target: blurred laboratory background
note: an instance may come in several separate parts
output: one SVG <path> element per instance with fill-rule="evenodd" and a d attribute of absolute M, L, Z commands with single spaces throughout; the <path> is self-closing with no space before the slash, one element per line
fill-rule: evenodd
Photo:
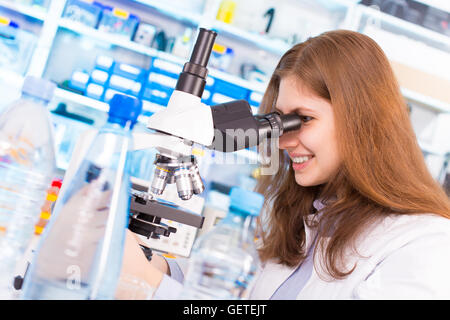
<path fill-rule="evenodd" d="M 91 127 L 99 128 L 106 122 L 109 100 L 119 91 L 142 99 L 143 108 L 138 127 L 144 129 L 149 116 L 165 107 L 175 86 L 177 78 L 190 54 L 199 27 L 214 29 L 218 34 L 208 66 L 209 75 L 202 101 L 209 105 L 217 104 L 236 99 L 247 99 L 256 114 L 270 75 L 282 54 L 293 45 L 328 30 L 349 29 L 364 33 L 376 40 L 390 59 L 410 111 L 411 120 L 428 166 L 433 176 L 450 193 L 450 45 L 450 1 L 440 0 L 149 0 L 0 0 L 0 109 L 20 96 L 21 85 L 25 76 L 30 75 L 54 81 L 57 85 L 50 107 L 54 128 L 59 178 L 63 178 L 70 161 L 76 140 L 82 132 Z M 204 208 L 209 210 L 203 230 L 224 216 L 228 208 L 228 193 L 234 185 L 252 190 L 259 173 L 255 150 L 238 151 L 238 164 L 221 164 L 213 159 L 219 154 L 208 150 L 196 150 L 206 187 Z M 178 233 L 160 243 L 162 251 L 187 255 L 197 229 L 180 224 Z M 154 151 L 146 150 L 134 153 L 133 176 L 150 181 L 153 170 Z"/>

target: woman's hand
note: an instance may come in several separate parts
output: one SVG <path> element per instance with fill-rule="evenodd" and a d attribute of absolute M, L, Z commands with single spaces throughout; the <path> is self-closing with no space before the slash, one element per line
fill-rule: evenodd
<path fill-rule="evenodd" d="M 122 266 L 121 277 L 133 277 L 144 281 L 149 285 L 156 290 L 162 280 L 164 273 L 167 273 L 167 263 L 165 266 L 166 270 L 164 270 L 164 264 L 159 259 L 165 260 L 164 259 L 154 254 L 153 257 L 157 257 L 155 262 L 150 263 L 147 259 L 143 251 L 139 245 L 139 241 L 135 234 L 127 229 Z M 120 297 L 116 295 L 116 298 L 121 299 L 127 299 L 127 297 L 121 296 Z"/>

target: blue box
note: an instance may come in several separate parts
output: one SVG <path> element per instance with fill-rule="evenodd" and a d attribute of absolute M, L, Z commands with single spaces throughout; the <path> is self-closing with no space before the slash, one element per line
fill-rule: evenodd
<path fill-rule="evenodd" d="M 145 80 L 146 70 L 136 66 L 128 64 L 117 62 L 113 64 L 112 73 L 132 80 L 142 82 L 143 78 Z"/>
<path fill-rule="evenodd" d="M 112 74 L 109 79 L 108 86 L 113 89 L 117 90 L 126 94 L 131 95 L 135 97 L 138 97 L 141 91 L 142 87 L 142 83 L 116 74 Z"/>
<path fill-rule="evenodd" d="M 215 78 L 208 76 L 206 80 L 206 83 L 204 91 L 201 99 L 202 103 L 209 105 L 211 104 L 211 99 L 214 92 Z"/>
<path fill-rule="evenodd" d="M 98 69 L 104 70 L 108 72 L 111 72 L 113 68 L 114 64 L 114 59 L 108 56 L 100 55 L 96 57 L 95 64 L 95 68 Z"/>
<path fill-rule="evenodd" d="M 86 90 L 89 80 L 90 77 L 88 72 L 81 70 L 77 70 L 73 72 L 69 81 L 69 85 L 71 88 L 79 90 L 83 92 Z"/>
<path fill-rule="evenodd" d="M 153 59 L 151 67 L 150 72 L 154 72 L 166 75 L 173 78 L 178 78 L 181 72 L 182 72 L 183 66 L 161 59 Z"/>
<path fill-rule="evenodd" d="M 210 105 L 210 103 L 212 95 L 212 91 L 211 91 L 206 88 L 205 88 L 202 95 L 201 100 L 201 102 L 205 104 Z"/>
<path fill-rule="evenodd" d="M 166 107 L 174 90 L 177 82 L 177 78 L 172 77 L 166 73 L 160 73 L 153 71 L 148 76 L 146 85 L 142 94 L 143 98 Z"/>
<path fill-rule="evenodd" d="M 106 86 L 108 83 L 110 74 L 107 71 L 94 68 L 91 72 L 90 78 L 90 82 L 96 83 L 102 85 L 102 86 Z"/>
<path fill-rule="evenodd" d="M 86 88 L 86 92 L 85 95 L 91 98 L 99 100 L 102 100 L 105 92 L 105 88 L 101 85 L 94 83 L 89 83 Z"/>
<path fill-rule="evenodd" d="M 168 76 L 168 75 L 155 72 L 150 72 L 148 77 L 147 80 L 146 86 L 150 86 L 152 83 L 156 83 L 160 85 L 171 89 L 175 89 L 177 82 L 177 80 L 179 79 Z"/>
<path fill-rule="evenodd" d="M 141 99 L 142 103 L 142 115 L 146 116 L 150 116 L 156 112 L 163 110 L 166 106 L 154 103 L 149 100 L 143 99 Z"/>
<path fill-rule="evenodd" d="M 96 28 L 99 21 L 102 13 L 102 9 L 99 4 L 95 3 L 88 3 L 83 1 L 77 0 L 69 0 L 64 10 L 63 17 L 70 20 L 78 22 L 93 28 Z"/>
<path fill-rule="evenodd" d="M 142 94 L 142 99 L 148 100 L 149 101 L 163 106 L 167 106 L 168 103 L 174 89 L 161 85 L 157 83 L 151 83 L 150 85 L 145 87 Z"/>
<path fill-rule="evenodd" d="M 109 102 L 115 94 L 119 94 L 131 96 L 135 98 L 136 97 L 125 92 L 122 92 L 122 91 L 110 88 L 105 88 L 105 91 L 103 97 L 103 101 L 107 103 L 109 103 Z"/>
<path fill-rule="evenodd" d="M 215 93 L 219 93 L 237 100 L 240 99 L 247 99 L 249 94 L 249 90 L 248 89 L 216 78 L 215 81 L 214 87 L 214 91 Z"/>
<path fill-rule="evenodd" d="M 123 93 L 117 90 L 116 90 L 109 88 L 105 88 L 105 92 L 103 97 L 103 101 L 107 103 L 109 103 L 109 102 L 115 94 L 123 94 Z"/>
<path fill-rule="evenodd" d="M 255 107 L 259 107 L 260 104 L 262 100 L 264 94 L 260 92 L 254 91 L 250 91 L 249 94 L 248 101 L 250 105 Z"/>
<path fill-rule="evenodd" d="M 205 89 L 206 88 L 210 90 L 213 90 L 215 83 L 215 78 L 211 77 L 212 76 L 207 76 L 206 81 Z"/>

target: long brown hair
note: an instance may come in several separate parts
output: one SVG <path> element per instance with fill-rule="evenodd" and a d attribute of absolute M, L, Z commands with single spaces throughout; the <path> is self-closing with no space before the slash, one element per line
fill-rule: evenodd
<path fill-rule="evenodd" d="M 406 104 L 388 60 L 380 47 L 371 38 L 353 31 L 337 30 L 324 33 L 294 46 L 283 55 L 270 80 L 261 105 L 263 113 L 274 111 L 280 80 L 287 76 L 295 76 L 299 82 L 316 94 L 330 102 L 334 110 L 334 118 L 342 163 L 339 172 L 324 185 L 312 187 L 302 187 L 296 183 L 289 159 L 284 153 L 280 153 L 280 170 L 274 175 L 261 176 L 256 190 L 266 196 L 267 222 L 262 231 L 263 244 L 260 250 L 260 256 L 263 261 L 274 259 L 279 263 L 293 267 L 306 258 L 304 217 L 313 212 L 313 201 L 318 198 L 327 203 L 321 215 L 318 237 L 324 256 L 320 260 L 329 276 L 335 279 L 343 279 L 355 269 L 344 270 L 344 256 L 347 249 L 354 249 L 357 236 L 381 218 L 394 214 L 413 214 L 432 213 L 450 219 L 450 200 L 428 171 L 409 118 Z M 324 241 L 325 236 L 331 236 L 329 242 Z"/>

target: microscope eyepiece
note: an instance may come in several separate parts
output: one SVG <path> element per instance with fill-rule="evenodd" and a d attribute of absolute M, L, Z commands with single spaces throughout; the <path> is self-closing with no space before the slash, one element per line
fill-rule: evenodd
<path fill-rule="evenodd" d="M 281 136 L 283 133 L 300 129 L 301 125 L 301 117 L 294 113 L 288 114 L 280 114 L 277 112 L 273 112 L 267 114 L 255 116 L 259 123 L 259 135 L 261 139 L 265 137 L 269 138 L 273 138 L 277 136 Z"/>
<path fill-rule="evenodd" d="M 200 28 L 199 34 L 196 41 L 190 60 L 184 66 L 183 70 L 178 79 L 175 90 L 181 91 L 192 94 L 196 96 L 201 97 L 205 88 L 208 71 L 206 67 L 209 60 L 217 33 L 214 31 Z"/>
<path fill-rule="evenodd" d="M 236 100 L 211 107 L 215 132 L 215 136 L 212 144 L 209 148 L 224 152 L 232 152 L 257 145 L 266 138 L 276 138 L 289 131 L 298 130 L 301 126 L 301 118 L 296 113 L 281 115 L 275 112 L 259 115 L 253 115 L 252 110 L 249 104 L 246 100 Z"/>
<path fill-rule="evenodd" d="M 193 64 L 199 65 L 205 67 L 206 67 L 211 54 L 212 49 L 217 33 L 212 30 L 208 30 L 204 28 L 200 28 L 198 36 L 189 62 Z"/>
<path fill-rule="evenodd" d="M 294 131 L 300 129 L 301 125 L 301 118 L 297 114 L 293 113 L 289 114 L 286 114 L 280 115 L 280 120 L 283 128 L 283 132 Z"/>

